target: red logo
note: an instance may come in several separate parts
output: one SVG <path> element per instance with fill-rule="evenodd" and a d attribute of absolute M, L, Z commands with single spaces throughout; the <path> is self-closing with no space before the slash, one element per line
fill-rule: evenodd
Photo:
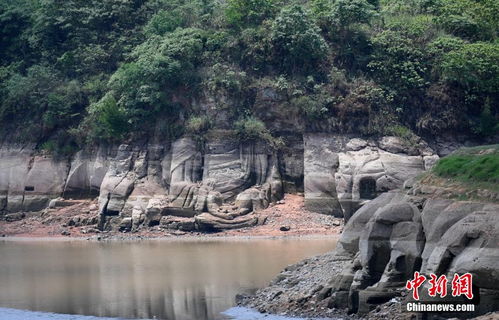
<path fill-rule="evenodd" d="M 411 281 L 407 281 L 406 288 L 406 289 L 411 290 L 413 290 L 413 299 L 415 300 L 419 300 L 419 296 L 418 289 L 426 280 L 426 277 L 422 275 L 418 274 L 420 273 L 416 271 L 414 274 L 414 279 Z"/>
<path fill-rule="evenodd" d="M 452 296 L 455 297 L 460 296 L 464 294 L 468 299 L 472 299 L 473 297 L 472 286 L 472 275 L 469 273 L 467 273 L 459 277 L 459 275 L 455 273 L 452 282 Z"/>
<path fill-rule="evenodd" d="M 428 289 L 428 293 L 431 297 L 435 297 L 437 293 L 438 294 L 443 298 L 447 295 L 447 283 L 448 281 L 445 275 L 441 275 L 437 280 L 437 276 L 434 274 L 430 274 L 431 278 L 429 282 L 431 286 L 429 290 Z"/>
<path fill-rule="evenodd" d="M 464 295 L 470 300 L 473 298 L 472 285 L 472 276 L 469 272 L 461 276 L 455 273 L 451 283 L 452 289 L 452 296 L 456 297 Z M 438 277 L 434 274 L 430 274 L 431 279 L 429 281 L 430 287 L 428 291 L 429 296 L 434 297 L 438 294 L 442 298 L 447 295 L 447 288 L 448 280 L 444 274 Z M 412 290 L 413 300 L 419 300 L 418 288 L 428 279 L 426 277 L 418 272 L 415 272 L 412 280 L 407 281 L 406 286 L 406 290 Z"/>

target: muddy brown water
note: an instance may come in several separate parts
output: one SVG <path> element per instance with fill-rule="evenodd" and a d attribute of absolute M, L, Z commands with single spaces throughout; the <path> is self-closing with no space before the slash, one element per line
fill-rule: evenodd
<path fill-rule="evenodd" d="M 227 319 L 219 313 L 234 306 L 236 293 L 248 293 L 264 286 L 285 267 L 306 258 L 332 250 L 336 244 L 337 237 L 313 238 L 180 241 L 153 240 L 148 241 L 114 242 L 56 241 L 0 241 L 0 307 L 73 314 L 128 318 L 151 318 L 175 320 L 202 320 Z"/>

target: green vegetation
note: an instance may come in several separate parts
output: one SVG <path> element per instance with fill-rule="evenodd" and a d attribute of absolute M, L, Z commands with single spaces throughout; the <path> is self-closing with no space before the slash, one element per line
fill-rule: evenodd
<path fill-rule="evenodd" d="M 410 139 L 415 132 L 420 135 L 434 135 L 444 132 L 461 132 L 483 137 L 499 134 L 499 0 L 229 0 L 225 1 L 205 0 L 5 0 L 0 5 L 0 138 L 36 142 L 43 150 L 65 154 L 89 144 L 146 138 L 156 134 L 170 140 L 183 133 L 201 136 L 213 129 L 232 130 L 243 140 L 262 139 L 275 146 L 279 145 L 280 120 L 295 121 L 288 130 L 351 132 L 374 135 L 393 134 Z"/>
<path fill-rule="evenodd" d="M 281 138 L 277 138 L 273 137 L 262 121 L 256 118 L 252 117 L 247 117 L 237 121 L 235 124 L 235 129 L 237 135 L 241 141 L 254 141 L 261 140 L 267 142 L 271 146 L 277 149 L 282 147 L 284 143 Z"/>
<path fill-rule="evenodd" d="M 495 145 L 493 146 L 484 146 L 477 149 L 465 149 L 441 159 L 433 169 L 433 172 L 439 176 L 449 178 L 455 179 L 462 182 L 479 182 L 490 183 L 491 185 L 495 185 L 499 184 L 499 145 Z"/>

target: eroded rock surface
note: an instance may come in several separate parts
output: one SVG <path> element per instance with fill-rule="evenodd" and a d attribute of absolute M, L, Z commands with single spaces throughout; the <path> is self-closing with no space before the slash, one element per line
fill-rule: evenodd
<path fill-rule="evenodd" d="M 330 272 L 327 277 L 314 274 L 315 264 L 308 267 L 309 260 L 287 268 L 269 287 L 261 290 L 254 296 L 240 298 L 240 303 L 256 307 L 263 312 L 283 313 L 292 308 L 299 315 L 327 316 L 334 311 L 342 310 L 363 315 L 376 313 L 380 304 L 409 302 L 412 297 L 405 288 L 406 281 L 412 280 L 415 270 L 429 278 L 431 273 L 447 276 L 449 287 L 455 273 L 459 274 L 472 273 L 474 298 L 471 302 L 464 297 L 453 298 L 450 294 L 445 298 L 433 298 L 428 296 L 428 283 L 420 292 L 421 301 L 472 303 L 480 302 L 473 313 L 448 314 L 449 317 L 456 316 L 469 318 L 499 309 L 499 254 L 497 246 L 499 242 L 499 204 L 468 201 L 462 201 L 416 196 L 409 192 L 396 191 L 385 193 L 365 205 L 350 218 L 344 229 L 335 251 L 318 260 L 328 264 Z M 282 279 L 294 279 L 294 284 L 287 283 Z M 298 308 L 294 299 L 299 295 L 300 299 Z M 311 284 L 306 289 L 300 282 Z M 299 268 L 301 272 L 289 272 Z"/>
<path fill-rule="evenodd" d="M 57 161 L 53 161 L 51 157 L 42 156 L 33 154 L 32 147 L 18 147 L 13 146 L 0 149 L 0 210 L 5 210 L 9 212 L 26 211 L 37 211 L 46 208 L 52 198 L 56 198 L 62 194 L 69 168 L 69 163 Z"/>
<path fill-rule="evenodd" d="M 289 137 L 289 145 L 279 151 L 273 150 L 263 142 L 241 143 L 235 138 L 228 136 L 212 138 L 202 145 L 187 136 L 170 143 L 150 143 L 141 145 L 99 146 L 94 150 L 82 150 L 70 159 L 57 159 L 36 152 L 34 146 L 16 147 L 0 147 L 0 211 L 7 213 L 42 210 L 47 207 L 51 199 L 62 197 L 66 199 L 90 198 L 99 195 L 100 229 L 136 230 L 140 226 L 158 226 L 163 216 L 193 218 L 198 228 L 218 230 L 223 224 L 221 218 L 229 229 L 236 225 L 246 226 L 255 222 L 247 217 L 251 212 L 261 210 L 281 199 L 284 192 L 304 192 L 306 210 L 347 218 L 356 210 L 379 194 L 402 186 L 405 180 L 420 173 L 434 162 L 436 156 L 426 147 L 410 146 L 396 137 L 385 137 L 377 141 L 346 135 L 320 134 L 307 134 L 302 137 L 294 134 Z M 239 224 L 232 220 L 245 221 Z"/>

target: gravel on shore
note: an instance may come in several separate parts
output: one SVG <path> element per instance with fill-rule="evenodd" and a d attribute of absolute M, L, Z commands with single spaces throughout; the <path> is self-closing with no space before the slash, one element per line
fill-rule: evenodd
<path fill-rule="evenodd" d="M 82 226 L 72 226 L 70 222 L 76 219 L 80 221 L 97 221 L 98 217 L 97 205 L 95 200 L 82 200 L 71 206 L 23 214 L 24 218 L 17 221 L 10 221 L 0 220 L 0 239 L 11 238 L 62 239 L 107 240 L 127 241 L 128 240 L 193 238 L 197 240 L 207 238 L 273 238 L 315 236 L 335 236 L 341 233 L 343 226 L 343 220 L 338 218 L 308 211 L 304 207 L 304 199 L 302 195 L 286 194 L 283 200 L 255 214 L 265 218 L 265 223 L 257 226 L 211 233 L 191 232 L 163 229 L 158 226 L 152 227 L 143 227 L 133 232 L 123 232 L 115 231 L 105 232 L 97 230 L 96 225 Z"/>

